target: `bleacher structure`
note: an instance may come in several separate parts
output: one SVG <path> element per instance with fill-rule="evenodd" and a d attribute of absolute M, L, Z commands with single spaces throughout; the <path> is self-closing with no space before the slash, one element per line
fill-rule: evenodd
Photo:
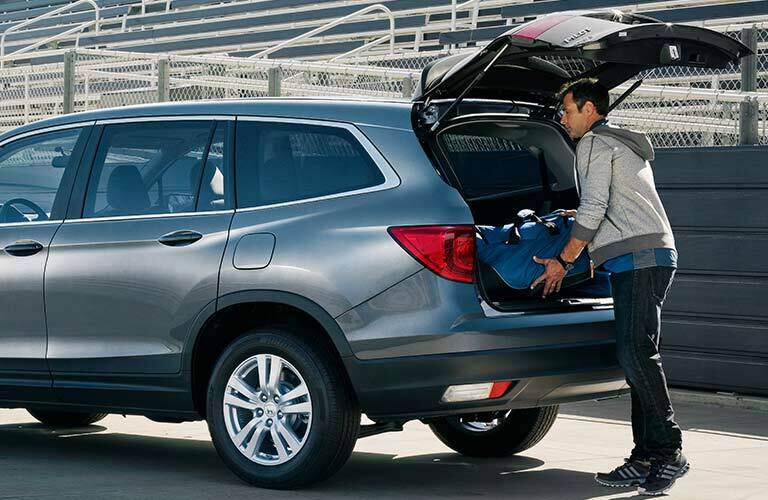
<path fill-rule="evenodd" d="M 737 66 L 717 71 L 667 67 L 647 73 L 641 86 L 613 114 L 613 121 L 648 132 L 658 147 L 732 145 L 744 140 L 740 116 L 747 108 L 757 115 L 755 142 L 768 144 L 768 1 L 689 0 L 541 0 L 396 0 L 392 1 L 350 0 L 57 0 L 14 0 L 0 3 L 0 130 L 72 111 L 161 101 L 271 96 L 361 96 L 408 100 L 418 84 L 422 67 L 439 57 L 476 49 L 517 24 L 551 12 L 579 9 L 618 9 L 642 13 L 668 22 L 683 22 L 710 27 L 739 38 L 746 32 L 757 39 L 757 72 L 742 90 L 742 69 Z M 629 84 L 614 90 L 621 93 Z"/>

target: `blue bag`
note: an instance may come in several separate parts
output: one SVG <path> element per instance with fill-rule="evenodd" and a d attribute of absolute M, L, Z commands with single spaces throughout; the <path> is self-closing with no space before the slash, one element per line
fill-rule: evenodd
<path fill-rule="evenodd" d="M 533 261 L 534 255 L 543 258 L 553 258 L 558 255 L 569 240 L 574 218 L 560 215 L 561 210 L 539 218 L 530 209 L 519 212 L 517 222 L 501 226 L 477 226 L 478 235 L 477 244 L 477 256 L 479 260 L 492 268 L 509 288 L 526 291 L 530 286 L 544 271 L 544 266 Z M 590 259 L 585 251 L 574 263 L 574 267 L 567 275 L 563 282 L 564 288 L 591 279 Z"/>

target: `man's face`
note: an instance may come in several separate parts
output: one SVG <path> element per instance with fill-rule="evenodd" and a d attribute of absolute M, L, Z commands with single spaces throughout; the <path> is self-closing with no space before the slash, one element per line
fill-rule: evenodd
<path fill-rule="evenodd" d="M 564 96 L 563 103 L 563 114 L 560 121 L 572 139 L 578 139 L 588 132 L 590 127 L 593 123 L 601 118 L 597 113 L 594 104 L 590 101 L 585 102 L 580 111 L 577 105 L 573 98 L 573 93 L 569 92 Z"/>

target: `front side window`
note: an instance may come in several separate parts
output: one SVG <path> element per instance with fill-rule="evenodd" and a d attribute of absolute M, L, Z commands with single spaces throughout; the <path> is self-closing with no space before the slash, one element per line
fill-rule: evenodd
<path fill-rule="evenodd" d="M 17 223 L 43 221 L 61 217 L 64 209 L 65 198 L 69 194 L 60 189 L 65 175 L 72 176 L 77 166 L 72 160 L 74 151 L 83 130 L 82 128 L 73 128 L 65 130 L 43 133 L 9 143 L 0 148 L 0 223 Z"/>
<path fill-rule="evenodd" d="M 313 198 L 339 193 L 344 193 L 382 184 L 385 180 L 384 175 L 365 149 L 349 130 L 339 127 L 293 123 L 276 123 L 256 121 L 239 121 L 237 127 L 237 145 L 236 164 L 237 198 L 239 207 L 253 207 Z"/>
<path fill-rule="evenodd" d="M 213 140 L 217 150 L 222 150 L 223 130 L 219 132 L 215 123 L 206 121 L 164 121 L 160 122 L 142 122 L 108 125 L 104 129 L 89 181 L 83 217 L 106 217 L 194 212 L 202 189 L 201 182 L 204 170 L 209 168 L 210 145 Z M 213 197 L 206 187 L 205 197 Z M 215 151 L 211 161 L 219 154 Z"/>

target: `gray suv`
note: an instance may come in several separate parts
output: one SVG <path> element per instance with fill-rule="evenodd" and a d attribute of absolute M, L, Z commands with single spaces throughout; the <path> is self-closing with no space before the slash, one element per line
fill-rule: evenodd
<path fill-rule="evenodd" d="M 292 489 L 328 477 L 346 462 L 358 437 L 399 430 L 407 420 L 422 419 L 450 448 L 471 456 L 501 456 L 523 451 L 540 441 L 555 421 L 558 403 L 614 396 L 627 390 L 615 357 L 611 300 L 566 291 L 545 300 L 513 290 L 475 259 L 475 224 L 507 223 L 520 208 L 541 212 L 577 206 L 573 145 L 558 124 L 555 91 L 566 79 L 591 74 L 613 88 L 638 72 L 662 65 L 722 66 L 747 53 L 737 41 L 705 29 L 656 23 L 640 17 L 582 13 L 547 17 L 514 29 L 471 56 L 449 57 L 426 68 L 415 102 L 286 99 L 164 104 L 95 111 L 53 118 L 0 135 L 0 407 L 25 408 L 50 427 L 92 424 L 111 412 L 143 415 L 163 423 L 206 419 L 216 448 L 224 462 L 244 480 L 263 487 Z M 374 423 L 361 426 L 361 412 Z"/>

